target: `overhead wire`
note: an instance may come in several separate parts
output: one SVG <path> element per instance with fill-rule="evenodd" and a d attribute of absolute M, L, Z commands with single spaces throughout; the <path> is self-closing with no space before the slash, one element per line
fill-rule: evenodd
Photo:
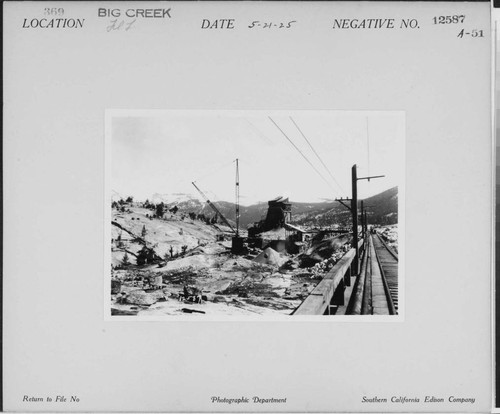
<path fill-rule="evenodd" d="M 305 135 L 301 129 L 292 117 L 290 115 L 290 119 L 300 133 L 316 156 L 323 166 L 335 183 L 344 194 L 346 192 L 333 175 L 329 168 L 327 166 L 323 161 L 319 154 L 318 153 L 314 148 L 311 143 Z"/>
<path fill-rule="evenodd" d="M 300 154 L 304 159 L 314 170 L 323 180 L 333 191 L 337 191 L 324 176 L 311 162 L 303 153 L 293 142 L 287 135 L 269 115 L 268 117 L 269 119 L 277 128 L 283 135 L 287 140 Z"/>
<path fill-rule="evenodd" d="M 229 165 L 235 162 L 234 161 L 233 159 L 231 162 L 222 164 L 218 168 L 207 173 L 199 177 L 195 180 L 194 181 L 196 182 L 200 180 L 204 180 L 206 178 L 216 174 Z"/>
<path fill-rule="evenodd" d="M 268 138 L 265 134 L 263 134 L 261 130 L 254 125 L 249 119 L 245 118 L 244 118 L 246 122 L 250 125 L 257 134 L 259 136 L 265 141 L 272 144 L 272 140 Z"/>

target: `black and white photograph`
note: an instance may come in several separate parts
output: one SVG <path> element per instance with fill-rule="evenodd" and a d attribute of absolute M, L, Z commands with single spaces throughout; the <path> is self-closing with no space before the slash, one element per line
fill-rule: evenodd
<path fill-rule="evenodd" d="M 490 413 L 495 396 L 495 313 L 494 244 L 495 146 L 493 139 L 491 4 L 479 1 L 61 1 L 54 3 L 14 0 L 3 3 L 3 120 L 3 353 L 1 410 L 8 412 L 335 413 Z"/>
<path fill-rule="evenodd" d="M 349 112 L 335 111 L 269 112 L 233 111 L 126 113 L 111 110 L 107 117 L 110 183 L 107 208 L 110 212 L 110 312 L 112 316 L 145 317 L 177 316 L 202 317 L 256 317 L 328 315 L 334 317 L 359 315 L 394 316 L 400 314 L 401 197 L 404 178 L 404 112 Z"/>

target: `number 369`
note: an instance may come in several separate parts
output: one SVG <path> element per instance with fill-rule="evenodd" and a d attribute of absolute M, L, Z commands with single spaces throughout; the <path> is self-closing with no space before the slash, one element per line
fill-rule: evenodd
<path fill-rule="evenodd" d="M 44 8 L 44 14 L 47 16 L 52 16 L 57 15 L 55 16 L 60 16 L 64 15 L 64 8 Z"/>

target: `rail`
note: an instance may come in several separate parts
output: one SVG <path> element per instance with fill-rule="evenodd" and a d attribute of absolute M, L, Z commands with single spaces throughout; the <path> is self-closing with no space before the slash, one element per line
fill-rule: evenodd
<path fill-rule="evenodd" d="M 382 315 L 386 314 L 393 315 L 397 315 L 397 274 L 386 274 L 384 267 L 387 266 L 387 259 L 391 262 L 397 261 L 397 255 L 389 249 L 378 234 L 372 234 L 367 237 L 364 259 L 362 263 L 360 275 L 357 280 L 345 314 L 356 315 Z M 374 242 L 380 240 L 380 244 Z M 396 293 L 392 293 L 394 289 Z"/>
<path fill-rule="evenodd" d="M 397 308 L 394 302 L 392 295 L 391 289 L 389 285 L 387 276 L 379 254 L 375 251 L 376 258 L 379 265 L 382 276 L 383 283 L 387 298 L 389 311 L 391 315 L 397 314 Z M 380 235 L 381 234 L 377 234 L 378 239 L 380 240 L 387 251 L 398 261 L 398 255 L 388 246 Z"/>
<path fill-rule="evenodd" d="M 351 273 L 351 267 L 356 255 L 356 250 L 353 248 L 348 251 L 334 266 L 306 298 L 298 308 L 293 313 L 293 315 L 330 315 L 333 307 L 343 306 L 346 302 L 344 296 L 345 287 L 351 285 L 351 277 L 358 276 Z M 358 244 L 359 255 L 361 256 L 364 244 L 362 239 Z"/>
<path fill-rule="evenodd" d="M 397 260 L 399 260 L 398 258 L 398 254 L 394 252 L 392 248 L 387 244 L 382 236 L 378 233 L 376 233 L 378 237 L 378 238 L 382 243 L 390 254 Z"/>
<path fill-rule="evenodd" d="M 367 263 L 369 263 L 371 239 L 369 235 L 366 239 L 364 257 L 361 266 L 360 274 L 356 282 L 354 287 L 354 291 L 349 301 L 348 307 L 347 314 L 358 315 L 362 314 L 365 309 L 367 305 L 364 299 L 365 295 L 364 296 L 365 281 L 367 270 Z"/>

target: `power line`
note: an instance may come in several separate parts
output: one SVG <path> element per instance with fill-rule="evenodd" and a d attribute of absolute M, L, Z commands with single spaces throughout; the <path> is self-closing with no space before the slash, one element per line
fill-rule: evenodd
<path fill-rule="evenodd" d="M 321 158 L 310 142 L 300 128 L 296 122 L 295 122 L 291 116 L 290 115 L 290 119 L 298 130 L 302 136 L 306 141 L 311 149 L 314 153 L 323 166 L 337 185 L 343 194 L 345 191 L 335 178 L 328 167 L 326 165 Z"/>
<path fill-rule="evenodd" d="M 258 135 L 265 141 L 270 144 L 272 144 L 272 140 L 270 139 L 257 128 L 251 121 L 246 118 L 244 118 L 247 123 L 252 127 L 257 134 Z"/>
<path fill-rule="evenodd" d="M 315 171 L 325 182 L 332 190 L 336 191 L 336 190 L 330 183 L 321 173 L 309 160 L 302 152 L 291 140 L 286 134 L 277 124 L 273 119 L 269 116 L 270 121 L 274 124 L 283 135 L 288 141 L 301 155 L 306 161 Z"/>
<path fill-rule="evenodd" d="M 206 178 L 216 174 L 217 173 L 218 173 L 229 165 L 234 163 L 234 160 L 230 161 L 232 162 L 225 163 L 219 166 L 215 169 L 199 177 L 195 180 L 194 179 L 195 182 L 206 179 Z"/>

